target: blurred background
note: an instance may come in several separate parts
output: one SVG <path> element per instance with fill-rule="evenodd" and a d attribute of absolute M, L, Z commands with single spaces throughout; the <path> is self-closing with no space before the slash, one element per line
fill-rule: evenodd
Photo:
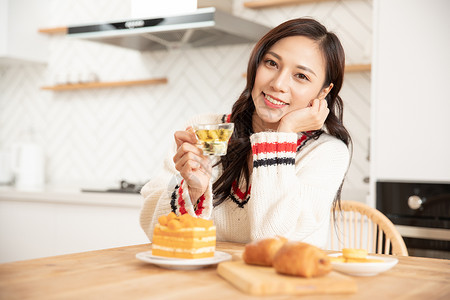
<path fill-rule="evenodd" d="M 245 86 L 245 74 L 249 55 L 254 43 L 196 48 L 192 49 L 149 50 L 141 51 L 68 37 L 63 34 L 42 35 L 38 38 L 47 40 L 43 50 L 37 49 L 41 44 L 37 42 L 26 47 L 29 52 L 43 51 L 42 64 L 18 65 L 4 65 L 1 69 L 1 122 L 0 137 L 2 149 L 19 142 L 32 140 L 44 148 L 45 160 L 45 183 L 53 185 L 112 185 L 123 179 L 133 182 L 143 182 L 155 175 L 173 138 L 173 132 L 183 127 L 185 121 L 196 114 L 209 112 L 228 113 Z M 311 16 L 323 22 L 329 29 L 337 32 L 345 47 L 348 64 L 369 64 L 371 55 L 372 25 L 372 1 L 334 1 L 258 9 L 245 8 L 244 1 L 230 1 L 232 14 L 272 28 L 285 20 L 301 16 Z M 355 149 L 352 166 L 346 183 L 346 190 L 357 193 L 363 201 L 369 185 L 363 181 L 369 174 L 370 82 L 370 69 L 347 74 L 342 96 L 346 105 L 345 121 L 353 136 Z M 26 18 L 41 11 L 47 16 L 33 28 L 36 36 L 38 28 L 106 22 L 131 18 L 132 1 L 117 0 L 111 1 L 20 1 L 10 1 L 10 9 L 27 10 Z M 83 89 L 67 91 L 42 91 L 41 87 L 67 82 L 77 82 L 80 78 L 94 76 L 103 82 L 136 80 L 167 77 L 167 84 L 95 89 Z M 22 22 L 12 21 L 12 27 L 25 26 Z M 36 10 L 29 7 L 30 2 L 38 2 Z M 153 6 L 162 5 L 155 0 Z"/>
<path fill-rule="evenodd" d="M 173 132 L 183 128 L 184 122 L 194 115 L 204 113 L 228 113 L 244 87 L 247 63 L 254 41 L 195 47 L 172 44 L 163 47 L 136 49 L 136 44 L 125 41 L 119 46 L 101 40 L 89 41 L 89 35 L 70 34 L 70 29 L 89 24 L 109 24 L 147 18 L 193 13 L 197 8 L 214 7 L 227 14 L 270 29 L 288 19 L 306 16 L 316 18 L 339 36 L 346 52 L 346 75 L 341 95 L 345 104 L 344 122 L 353 137 L 353 158 L 343 190 L 343 197 L 376 206 L 378 182 L 450 183 L 449 98 L 446 88 L 449 79 L 450 23 L 445 15 L 450 9 L 450 2 L 434 0 L 430 2 L 398 0 L 273 1 L 227 0 L 223 1 L 51 0 L 0 0 L 0 220 L 0 227 L 9 228 L 0 234 L 2 244 L 14 245 L 0 252 L 0 261 L 4 261 L 108 247 L 146 241 L 137 224 L 138 213 L 142 200 L 137 192 L 140 186 L 156 175 L 173 140 Z M 38 240 L 52 241 L 36 248 L 34 254 L 24 250 L 31 229 Z M 444 207 L 447 225 L 450 208 Z"/>

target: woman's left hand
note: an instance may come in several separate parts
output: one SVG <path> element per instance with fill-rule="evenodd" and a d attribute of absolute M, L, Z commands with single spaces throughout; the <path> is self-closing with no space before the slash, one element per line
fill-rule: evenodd
<path fill-rule="evenodd" d="M 326 99 L 314 99 L 309 107 L 300 109 L 292 111 L 288 113 L 282 117 L 278 126 L 278 132 L 301 132 L 321 129 L 329 113 Z"/>

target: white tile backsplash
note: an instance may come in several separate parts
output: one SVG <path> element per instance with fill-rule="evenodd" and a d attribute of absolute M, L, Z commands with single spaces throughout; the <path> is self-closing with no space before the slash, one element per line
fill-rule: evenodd
<path fill-rule="evenodd" d="M 114 184 L 123 179 L 134 181 L 144 181 L 155 175 L 173 138 L 173 132 L 182 127 L 183 121 L 198 113 L 209 112 L 228 113 L 245 85 L 244 74 L 252 44 L 203 48 L 192 50 L 177 50 L 153 52 L 139 52 L 117 47 L 79 40 L 60 35 L 50 37 L 50 59 L 47 66 L 0 66 L 0 147 L 4 148 L 29 137 L 30 127 L 33 132 L 33 139 L 44 147 L 46 156 L 47 182 L 51 184 Z M 243 8 L 243 0 L 235 0 L 233 6 L 234 13 L 243 17 L 272 26 L 294 17 L 311 16 L 323 22 L 340 36 L 346 50 L 347 61 L 351 63 L 368 62 L 366 45 L 372 34 L 372 0 L 337 1 L 255 10 Z M 355 149 L 352 164 L 345 187 L 349 195 L 356 191 L 363 198 L 369 187 L 361 181 L 369 174 L 369 164 L 367 160 L 370 113 L 370 72 L 347 73 L 342 94 L 346 107 L 345 122 L 353 136 Z M 52 2 L 49 24 L 58 25 L 122 19 L 130 14 L 129 1 L 114 0 L 109 1 L 65 0 Z M 168 77 L 169 84 L 57 92 L 39 90 L 41 86 L 54 84 L 58 79 L 93 71 L 101 81 L 127 80 L 160 77 Z"/>

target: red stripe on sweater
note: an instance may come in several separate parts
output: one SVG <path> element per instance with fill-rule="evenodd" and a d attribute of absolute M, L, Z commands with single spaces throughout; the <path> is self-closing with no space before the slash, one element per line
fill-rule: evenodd
<path fill-rule="evenodd" d="M 195 213 L 197 216 L 201 215 L 202 212 L 204 208 L 203 204 L 205 199 L 205 197 L 203 194 L 200 198 L 200 200 L 198 204 L 197 209 L 195 212 Z"/>
<path fill-rule="evenodd" d="M 184 180 L 185 179 L 183 179 L 180 184 L 179 190 L 178 191 L 179 195 L 178 202 L 179 206 L 179 210 L 181 214 L 186 214 L 187 212 L 187 211 L 185 207 L 185 202 L 182 196 L 183 192 L 182 183 L 183 185 Z"/>
<path fill-rule="evenodd" d="M 300 139 L 297 140 L 297 147 L 301 145 L 307 138 L 307 137 L 306 135 L 302 135 Z"/>
<path fill-rule="evenodd" d="M 249 189 L 244 193 L 241 191 L 237 185 L 236 181 L 233 181 L 232 186 L 233 191 L 235 195 L 239 197 L 241 200 L 245 200 L 246 196 L 251 193 L 251 186 L 249 186 Z"/>
<path fill-rule="evenodd" d="M 278 143 L 279 142 L 274 143 L 270 143 L 266 142 L 264 143 L 258 143 L 252 146 L 252 150 L 253 154 L 267 153 L 276 152 L 296 152 L 297 143 L 288 142 Z"/>

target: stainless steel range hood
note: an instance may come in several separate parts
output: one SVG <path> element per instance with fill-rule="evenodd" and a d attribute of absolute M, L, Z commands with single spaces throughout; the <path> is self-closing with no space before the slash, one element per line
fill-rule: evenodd
<path fill-rule="evenodd" d="M 232 15 L 212 7 L 198 9 L 194 12 L 187 14 L 149 19 L 137 19 L 106 23 L 68 27 L 68 36 L 129 48 L 141 51 L 198 47 L 212 46 L 243 43 L 253 43 L 263 36 L 271 28 Z"/>

